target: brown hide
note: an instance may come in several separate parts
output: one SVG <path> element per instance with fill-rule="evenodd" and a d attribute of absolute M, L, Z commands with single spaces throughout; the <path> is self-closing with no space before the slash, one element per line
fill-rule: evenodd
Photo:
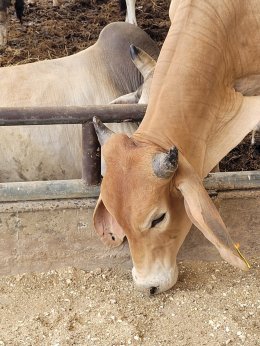
<path fill-rule="evenodd" d="M 202 184 L 202 180 L 219 161 L 253 129 L 260 119 L 260 96 L 247 97 L 234 90 L 234 81 L 260 74 L 260 2 L 256 0 L 228 0 L 224 1 L 206 0 L 184 0 L 172 2 L 170 13 L 172 24 L 164 44 L 155 69 L 147 112 L 139 128 L 131 139 L 120 135 L 112 135 L 103 148 L 107 169 L 101 188 L 101 198 L 107 211 L 124 232 L 128 239 L 134 263 L 133 278 L 139 288 L 159 292 L 166 290 L 176 282 L 176 256 L 180 246 L 193 222 L 216 247 L 225 260 L 242 269 L 248 269 L 248 263 L 236 249 L 217 210 L 207 194 Z M 178 169 L 171 178 L 163 179 L 155 176 L 152 166 L 153 159 L 158 152 L 165 152 L 176 146 L 179 151 Z M 101 213 L 97 207 L 94 219 Z"/>
<path fill-rule="evenodd" d="M 179 6 L 171 16 L 172 24 L 159 57 L 154 76 L 147 113 L 134 138 L 147 139 L 168 150 L 174 143 L 201 176 L 205 176 L 233 147 L 237 145 L 254 126 L 260 118 L 259 112 L 260 102 L 258 97 L 244 97 L 233 89 L 235 79 L 259 74 L 260 68 L 260 47 L 259 43 L 260 11 L 260 4 L 258 0 L 240 1 L 236 0 L 220 1 L 180 1 Z"/>

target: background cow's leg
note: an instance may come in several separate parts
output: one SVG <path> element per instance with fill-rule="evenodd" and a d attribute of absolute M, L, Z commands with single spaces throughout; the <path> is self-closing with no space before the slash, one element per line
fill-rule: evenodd
<path fill-rule="evenodd" d="M 7 31 L 8 17 L 7 8 L 4 9 L 0 9 L 0 46 L 2 46 L 6 45 L 7 41 Z M 1 1 L 0 0 L 0 5 L 1 5 Z M 0 7 L 1 8 L 1 6 Z"/>
<path fill-rule="evenodd" d="M 257 130 L 254 129 L 252 132 L 251 145 L 254 145 L 255 143 L 255 135 L 257 131 Z"/>
<path fill-rule="evenodd" d="M 254 129 L 253 128 L 252 134 L 251 145 L 254 145 L 256 142 L 256 137 L 260 139 L 259 130 L 260 132 L 260 121 Z M 259 139 L 258 142 L 260 142 Z"/>
<path fill-rule="evenodd" d="M 59 7 L 61 4 L 61 0 L 53 0 L 53 7 Z"/>
<path fill-rule="evenodd" d="M 125 21 L 129 23 L 137 25 L 135 10 L 135 4 L 136 0 L 126 0 L 127 12 L 126 16 L 126 20 Z"/>
<path fill-rule="evenodd" d="M 30 5 L 35 5 L 36 4 L 36 0 L 27 0 L 27 4 Z"/>

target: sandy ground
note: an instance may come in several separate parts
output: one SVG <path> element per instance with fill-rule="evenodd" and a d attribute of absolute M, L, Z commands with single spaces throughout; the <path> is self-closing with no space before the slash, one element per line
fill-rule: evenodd
<path fill-rule="evenodd" d="M 35 274 L 28 274 L 0 278 L 0 345 L 50 345 L 54 346 L 73 345 L 114 346 L 133 345 L 155 346 L 166 345 L 187 346 L 192 345 L 196 346 L 205 345 L 215 346 L 224 345 L 240 345 L 255 346 L 260 345 L 260 323 L 259 258 L 252 259 L 253 268 L 246 274 L 221 262 L 206 263 L 202 262 L 181 262 L 179 281 L 172 290 L 154 297 L 146 296 L 135 290 L 132 282 L 130 269 L 117 268 L 87 272 L 72 268 Z"/>

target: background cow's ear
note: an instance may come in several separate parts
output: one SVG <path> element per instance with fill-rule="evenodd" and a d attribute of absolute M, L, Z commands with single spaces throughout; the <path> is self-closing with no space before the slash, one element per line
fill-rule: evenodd
<path fill-rule="evenodd" d="M 191 166 L 188 168 L 187 177 L 183 173 L 181 177 L 176 179 L 176 186 L 181 192 L 184 198 L 185 208 L 188 216 L 192 222 L 204 235 L 211 243 L 213 243 L 218 250 L 222 258 L 232 265 L 241 269 L 246 270 L 250 267 L 248 263 L 232 240 L 221 217 L 209 196 L 198 176 Z"/>
<path fill-rule="evenodd" d="M 106 208 L 100 196 L 97 203 L 93 216 L 94 228 L 104 244 L 110 247 L 114 247 L 119 246 L 123 242 L 125 235 L 123 230 L 112 215 L 109 212 Z"/>

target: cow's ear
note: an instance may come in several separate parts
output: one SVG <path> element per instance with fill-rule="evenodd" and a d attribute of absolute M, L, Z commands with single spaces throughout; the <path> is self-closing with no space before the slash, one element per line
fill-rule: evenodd
<path fill-rule="evenodd" d="M 114 218 L 109 212 L 106 208 L 100 196 L 97 202 L 96 208 L 95 208 L 93 216 L 94 228 L 104 244 L 110 247 L 114 247 L 118 246 L 123 242 L 125 235 L 124 231 Z"/>
<path fill-rule="evenodd" d="M 218 250 L 222 258 L 232 265 L 241 269 L 246 270 L 251 267 L 250 265 L 238 249 L 237 245 L 235 245 L 230 236 L 222 219 L 215 206 L 204 187 L 199 177 L 190 165 L 187 175 L 183 174 L 178 178 L 176 180 L 176 186 L 183 195 L 186 212 L 191 221 Z"/>

